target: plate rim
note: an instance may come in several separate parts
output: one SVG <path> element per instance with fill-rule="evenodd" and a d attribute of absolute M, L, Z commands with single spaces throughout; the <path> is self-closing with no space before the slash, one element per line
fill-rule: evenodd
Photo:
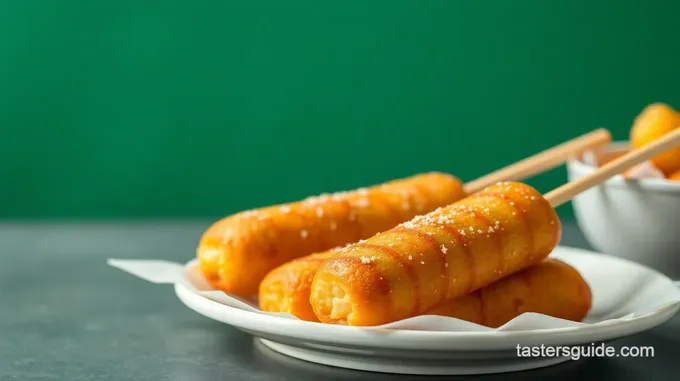
<path fill-rule="evenodd" d="M 449 365 L 438 364 L 434 365 L 410 364 L 384 364 L 380 360 L 373 362 L 366 362 L 358 356 L 348 356 L 343 354 L 333 353 L 317 352 L 312 349 L 296 347 L 262 338 L 256 338 L 259 344 L 268 350 L 299 360 L 333 367 L 385 374 L 443 376 L 467 376 L 512 373 L 554 366 L 572 360 L 568 357 L 518 357 L 513 360 L 507 360 L 501 364 L 495 364 L 490 367 L 482 361 L 476 364 L 464 361 L 441 360 L 441 362 L 448 361 Z"/>
<path fill-rule="evenodd" d="M 259 333 L 324 344 L 356 346 L 385 349 L 420 350 L 455 350 L 482 351 L 515 349 L 517 345 L 528 345 L 532 342 L 545 345 L 575 345 L 587 342 L 577 337 L 598 338 L 591 341 L 604 341 L 641 332 L 659 325 L 671 319 L 680 310 L 680 302 L 665 304 L 650 312 L 627 319 L 605 321 L 582 326 L 505 331 L 437 331 L 389 329 L 335 325 L 286 318 L 258 313 L 226 305 L 199 294 L 179 283 L 174 285 L 175 294 L 185 306 L 204 316 L 239 329 L 245 329 Z M 660 272 L 630 260 L 589 250 L 567 246 L 558 246 L 555 250 L 561 250 L 568 254 L 604 256 L 609 260 L 625 262 L 631 265 L 645 268 L 673 285 L 673 281 Z M 218 315 L 234 317 L 225 321 Z M 185 264 L 185 268 L 192 264 L 193 260 Z M 237 324 L 233 320 L 241 322 Z"/>

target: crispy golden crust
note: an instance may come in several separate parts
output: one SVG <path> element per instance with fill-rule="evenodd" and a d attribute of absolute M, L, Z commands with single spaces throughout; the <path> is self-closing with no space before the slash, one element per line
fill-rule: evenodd
<path fill-rule="evenodd" d="M 321 266 L 313 280 L 310 301 L 316 316 L 321 322 L 354 325 L 378 325 L 421 314 L 446 300 L 461 297 L 543 260 L 559 242 L 561 230 L 559 220 L 553 208 L 535 189 L 520 183 L 499 183 L 454 204 L 424 215 L 363 241 L 346 246 Z"/>
<path fill-rule="evenodd" d="M 680 170 L 670 174 L 668 177 L 669 180 L 674 181 L 680 181 Z"/>
<path fill-rule="evenodd" d="M 287 262 L 268 273 L 261 283 L 259 289 L 259 304 L 261 310 L 269 312 L 286 312 L 303 320 L 312 321 L 318 321 L 311 307 L 309 300 L 312 280 L 316 272 L 323 262 L 331 256 L 334 252 L 329 251 L 313 254 Z"/>
<path fill-rule="evenodd" d="M 197 254 L 204 275 L 216 289 L 242 296 L 252 296 L 258 292 L 259 283 L 270 270 L 293 259 L 363 239 L 390 228 L 415 216 L 454 202 L 465 196 L 461 182 L 455 177 L 439 173 L 428 173 L 359 190 L 309 198 L 303 201 L 239 213 L 216 222 L 205 232 L 198 245 Z"/>
<path fill-rule="evenodd" d="M 580 322 L 586 317 L 592 306 L 592 294 L 587 283 L 574 268 L 556 259 L 548 258 L 542 262 L 511 275 L 468 295 L 444 303 L 426 312 L 428 314 L 453 317 L 494 328 L 499 327 L 523 313 L 530 312 L 543 314 L 563 319 Z"/>
<path fill-rule="evenodd" d="M 589 286 L 576 270 L 565 263 L 553 258 L 549 258 L 540 263 L 508 276 L 468 295 L 445 302 L 423 313 L 429 315 L 437 315 L 457 318 L 494 328 L 499 327 L 525 312 L 538 313 L 573 321 L 581 321 L 586 317 L 592 306 L 592 296 Z M 333 252 L 325 252 L 294 260 L 270 272 L 260 286 L 260 306 L 263 311 L 276 312 L 286 312 L 303 320 L 319 322 L 310 304 L 310 291 L 312 279 L 325 260 L 331 256 Z"/>

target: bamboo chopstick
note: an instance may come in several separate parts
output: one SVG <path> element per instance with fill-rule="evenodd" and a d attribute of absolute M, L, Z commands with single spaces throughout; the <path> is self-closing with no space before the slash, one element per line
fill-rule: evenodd
<path fill-rule="evenodd" d="M 500 181 L 515 181 L 524 179 L 534 175 L 554 168 L 560 165 L 571 157 L 582 153 L 588 150 L 594 149 L 608 144 L 612 141 L 611 134 L 605 129 L 598 129 L 543 151 L 472 181 L 465 184 L 464 189 L 467 194 L 473 194 L 483 189 Z"/>

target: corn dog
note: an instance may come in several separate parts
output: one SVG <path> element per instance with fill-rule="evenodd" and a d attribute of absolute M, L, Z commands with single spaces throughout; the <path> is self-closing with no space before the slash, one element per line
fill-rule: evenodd
<path fill-rule="evenodd" d="M 345 247 L 322 264 L 312 282 L 310 300 L 314 313 L 321 322 L 359 326 L 378 325 L 422 314 L 445 301 L 469 294 L 502 278 L 539 262 L 549 255 L 559 241 L 561 234 L 559 218 L 551 205 L 539 192 L 526 184 L 505 182 L 491 186 L 454 204 L 417 217 L 373 237 Z"/>
<path fill-rule="evenodd" d="M 251 211 L 242 212 L 223 219 L 214 224 L 203 234 L 197 249 L 197 256 L 204 276 L 216 289 L 242 296 L 251 296 L 258 292 L 259 283 L 270 270 L 293 259 L 364 239 L 391 228 L 418 215 L 452 203 L 466 196 L 462 184 L 456 177 L 441 173 L 432 172 L 353 191 L 324 195 L 289 204 L 273 206 Z"/>
<path fill-rule="evenodd" d="M 318 321 L 312 309 L 310 302 L 310 292 L 312 280 L 317 271 L 325 260 L 335 252 L 327 251 L 295 259 L 280 266 L 268 273 L 260 284 L 258 297 L 260 309 L 267 312 L 286 312 L 302 320 L 311 321 Z"/>
<path fill-rule="evenodd" d="M 463 297 L 447 301 L 427 311 L 424 315 L 437 315 L 457 318 L 493 328 L 499 327 L 525 312 L 533 312 L 574 321 L 582 321 L 590 310 L 592 298 L 589 286 L 574 268 L 556 259 L 548 258 L 544 261 L 499 280 L 492 284 Z M 331 257 L 335 251 L 328 251 L 296 259 L 271 271 L 261 283 L 259 295 L 260 309 L 269 312 L 286 312 L 302 320 L 319 322 L 310 303 L 310 288 L 314 276 L 325 260 Z"/>
<path fill-rule="evenodd" d="M 668 179 L 674 181 L 680 181 L 680 170 L 673 173 L 668 176 Z"/>
<path fill-rule="evenodd" d="M 457 318 L 493 328 L 499 327 L 523 313 L 529 312 L 538 313 L 558 318 L 580 322 L 586 317 L 592 305 L 592 296 L 589 286 L 576 270 L 564 262 L 548 257 L 546 260 L 502 279 L 492 284 L 463 297 L 448 301 L 426 312 L 429 315 L 437 315 Z"/>
<path fill-rule="evenodd" d="M 257 293 L 259 283 L 269 271 L 290 260 L 370 237 L 416 216 L 450 204 L 501 180 L 520 180 L 555 167 L 575 154 L 607 144 L 612 141 L 610 133 L 604 129 L 598 129 L 521 160 L 463 185 L 456 177 L 440 173 L 429 173 L 353 191 L 313 197 L 303 201 L 243 212 L 219 220 L 207 229 L 199 241 L 196 253 L 204 276 L 215 288 L 234 295 L 248 297 Z"/>

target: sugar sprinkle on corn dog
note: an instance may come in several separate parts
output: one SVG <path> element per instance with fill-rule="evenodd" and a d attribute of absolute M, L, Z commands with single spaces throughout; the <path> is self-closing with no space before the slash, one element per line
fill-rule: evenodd
<path fill-rule="evenodd" d="M 429 212 L 441 206 L 451 204 L 465 196 L 461 182 L 453 176 L 432 172 L 353 191 L 311 197 L 299 202 L 275 206 L 239 213 L 223 219 L 211 226 L 202 237 L 196 251 L 203 274 L 215 288 L 241 296 L 250 296 L 257 293 L 259 284 L 266 274 L 275 267 L 294 259 L 373 236 L 419 214 Z"/>
<path fill-rule="evenodd" d="M 545 259 L 559 242 L 561 230 L 559 220 L 552 206 L 536 190 L 525 184 L 505 182 L 487 188 L 454 204 L 417 217 L 364 241 L 349 245 L 325 261 L 315 275 L 311 287 L 310 301 L 315 314 L 321 322 L 361 326 L 382 324 L 422 314 L 446 300 L 461 297 Z"/>

